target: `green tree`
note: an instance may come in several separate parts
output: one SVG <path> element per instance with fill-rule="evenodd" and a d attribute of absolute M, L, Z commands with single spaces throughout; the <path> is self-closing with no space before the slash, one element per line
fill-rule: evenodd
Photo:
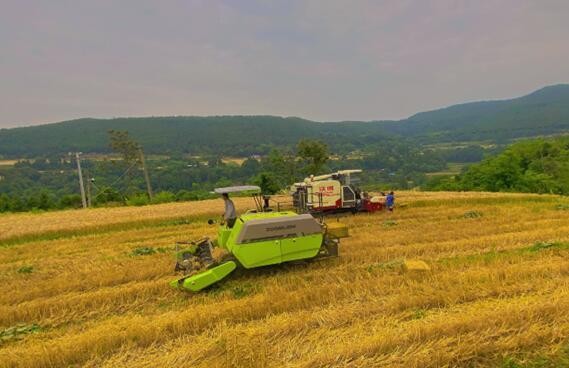
<path fill-rule="evenodd" d="M 139 162 L 139 153 L 141 146 L 135 141 L 130 138 L 128 131 L 109 130 L 108 132 L 110 144 L 109 145 L 112 150 L 120 154 L 125 162 L 130 163 Z"/>
<path fill-rule="evenodd" d="M 548 140 L 540 139 L 523 141 L 510 146 L 500 154 L 486 159 L 480 163 L 471 166 L 462 174 L 453 179 L 439 179 L 439 183 L 433 186 L 437 189 L 448 189 L 494 191 L 510 191 L 544 193 L 569 194 L 569 136 Z"/>
<path fill-rule="evenodd" d="M 118 164 L 126 171 L 125 177 L 126 185 L 126 192 L 131 193 L 136 192 L 136 188 L 133 184 L 133 180 L 137 171 L 133 170 L 140 164 L 141 147 L 138 143 L 130 138 L 128 131 L 108 130 L 109 140 L 109 145 L 112 150 L 121 155 L 123 162 Z"/>
<path fill-rule="evenodd" d="M 297 146 L 297 154 L 303 163 L 303 172 L 308 175 L 313 174 L 321 174 L 329 157 L 328 147 L 325 143 L 314 140 L 302 139 Z"/>
<path fill-rule="evenodd" d="M 277 179 L 274 174 L 267 172 L 262 172 L 254 179 L 254 183 L 258 185 L 261 189 L 261 194 L 275 194 L 280 191 L 281 187 Z"/>

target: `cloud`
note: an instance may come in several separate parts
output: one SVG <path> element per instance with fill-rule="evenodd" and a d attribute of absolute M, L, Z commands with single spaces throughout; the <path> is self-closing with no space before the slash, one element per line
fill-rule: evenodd
<path fill-rule="evenodd" d="M 566 62 L 569 58 L 569 26 L 563 17 L 569 11 L 569 2 L 551 0 L 539 1 L 510 0 L 477 2 L 445 0 L 429 1 L 344 1 L 336 0 L 254 1 L 176 0 L 161 2 L 145 0 L 108 1 L 4 0 L 0 24 L 0 127 L 48 122 L 87 116 L 100 117 L 158 115 L 260 114 L 293 115 L 320 120 L 363 120 L 404 117 L 421 110 L 477 99 L 500 98 L 520 95 L 547 84 L 569 81 Z"/>

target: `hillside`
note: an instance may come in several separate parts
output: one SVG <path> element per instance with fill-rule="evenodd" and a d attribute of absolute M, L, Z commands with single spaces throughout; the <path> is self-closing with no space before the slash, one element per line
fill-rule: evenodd
<path fill-rule="evenodd" d="M 504 142 L 520 137 L 556 134 L 569 131 L 569 85 L 557 85 L 543 88 L 526 96 L 509 100 L 467 103 L 433 111 L 419 113 L 401 121 L 345 122 L 325 123 L 296 118 L 286 118 L 271 116 L 166 117 L 99 119 L 82 119 L 38 126 L 0 130 L 0 154 L 9 157 L 25 157 L 62 153 L 71 151 L 98 152 L 108 152 L 107 130 L 126 130 L 150 152 L 157 153 L 185 152 L 195 154 L 208 153 L 242 155 L 268 152 L 270 146 L 292 146 L 301 138 L 316 138 L 324 140 L 337 152 L 348 152 L 371 143 L 410 139 L 427 143 L 486 140 Z"/>
<path fill-rule="evenodd" d="M 396 124 L 388 124 L 388 131 L 404 135 L 420 137 L 424 140 L 434 142 L 484 140 L 508 140 L 513 138 L 555 134 L 569 131 L 569 84 L 562 84 L 543 88 L 523 97 L 506 100 L 476 102 L 457 105 L 432 111 L 419 113 L 410 117 L 404 121 Z"/>
<path fill-rule="evenodd" d="M 452 176 L 430 184 L 436 188 L 446 190 L 504 191 L 515 192 L 569 194 L 569 136 L 557 137 L 558 138 L 525 140 L 511 145 L 503 152 L 496 156 L 488 157 L 480 163 L 470 166 L 463 174 Z"/>
<path fill-rule="evenodd" d="M 243 271 L 208 291 L 191 295 L 169 288 L 168 283 L 173 277 L 174 242 L 215 235 L 216 228 L 206 225 L 204 219 L 222 210 L 221 200 L 128 208 L 115 208 L 0 216 L 0 367 L 41 368 L 71 366 L 98 367 L 372 367 L 474 366 L 479 367 L 558 367 L 567 362 L 569 291 L 569 223 L 567 198 L 545 195 L 478 193 L 439 193 L 399 192 L 396 212 L 344 217 L 352 237 L 341 240 L 339 259 Z M 405 272 L 401 267 L 403 259 L 422 259 L 431 266 L 431 272 Z M 235 201 L 240 212 L 247 208 L 244 197 Z M 153 248 L 156 252 L 136 253 L 140 247 Z"/>
<path fill-rule="evenodd" d="M 127 130 L 132 137 L 142 144 L 147 152 L 156 153 L 185 152 L 195 154 L 213 153 L 220 154 L 245 155 L 259 153 L 267 153 L 270 146 L 293 146 L 302 138 L 317 138 L 327 141 L 330 145 L 359 144 L 386 139 L 387 135 L 378 124 L 370 124 L 361 122 L 324 124 L 298 118 L 286 118 L 271 116 L 221 116 L 217 117 L 165 117 L 98 119 L 82 119 L 39 126 L 0 130 L 0 155 L 32 156 L 50 153 L 61 153 L 78 150 L 86 152 L 108 152 L 108 130 Z"/>

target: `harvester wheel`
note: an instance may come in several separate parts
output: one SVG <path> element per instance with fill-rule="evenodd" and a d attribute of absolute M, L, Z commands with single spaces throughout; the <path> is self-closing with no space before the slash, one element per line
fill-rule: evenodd
<path fill-rule="evenodd" d="M 337 239 L 333 239 L 329 238 L 327 239 L 326 240 L 325 245 L 328 251 L 329 256 L 337 257 L 339 254 L 338 244 L 338 240 Z"/>
<path fill-rule="evenodd" d="M 338 243 L 339 243 L 338 239 L 333 238 L 326 235 L 324 238 L 322 246 L 319 253 L 318 252 L 317 258 L 324 258 L 337 257 L 339 253 L 338 248 Z"/>

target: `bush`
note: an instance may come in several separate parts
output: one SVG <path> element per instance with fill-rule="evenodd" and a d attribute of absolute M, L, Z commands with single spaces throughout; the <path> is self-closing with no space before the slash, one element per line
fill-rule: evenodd
<path fill-rule="evenodd" d="M 96 197 L 94 201 L 96 205 L 112 203 L 119 203 L 124 204 L 125 200 L 123 196 L 116 190 L 112 188 L 108 187 L 98 192 Z"/>
<path fill-rule="evenodd" d="M 82 203 L 81 196 L 77 194 L 68 194 L 70 195 L 65 195 L 59 199 L 59 208 L 78 208 L 82 207 Z"/>
<path fill-rule="evenodd" d="M 129 206 L 142 206 L 147 205 L 150 203 L 149 199 L 146 194 L 137 194 L 126 200 L 126 204 Z"/>
<path fill-rule="evenodd" d="M 155 194 L 151 202 L 151 203 L 155 204 L 172 202 L 176 201 L 176 196 L 172 193 L 168 191 L 162 191 Z"/>

